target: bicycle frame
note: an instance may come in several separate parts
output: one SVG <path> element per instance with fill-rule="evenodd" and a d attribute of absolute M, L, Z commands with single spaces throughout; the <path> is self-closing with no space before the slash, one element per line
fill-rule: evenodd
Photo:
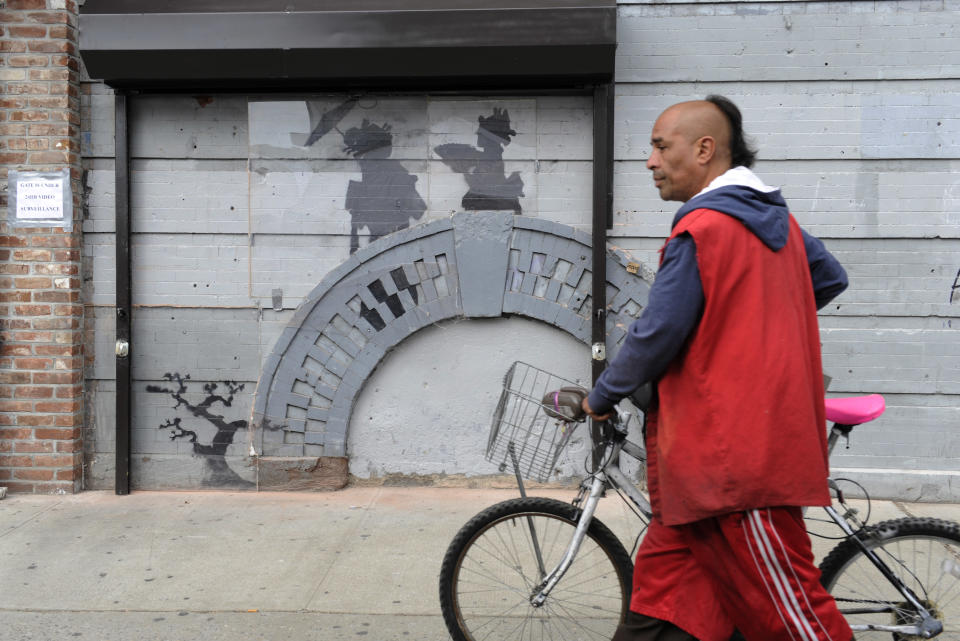
<path fill-rule="evenodd" d="M 542 606 L 571 565 L 585 537 L 599 502 L 608 488 L 613 488 L 627 497 L 649 523 L 652 513 L 650 503 L 621 470 L 619 464 L 619 456 L 622 452 L 642 462 L 646 460 L 645 448 L 626 439 L 629 414 L 618 409 L 616 417 L 599 426 L 600 442 L 594 441 L 595 460 L 603 462 L 602 467 L 584 479 L 574 505 L 583 504 L 575 532 L 563 558 L 557 566 L 548 573 L 544 567 L 532 522 L 530 526 L 542 580 L 530 596 L 530 604 L 535 607 Z M 851 625 L 853 631 L 882 631 L 931 638 L 942 632 L 942 625 L 920 601 L 916 594 L 897 577 L 890 569 L 857 535 L 845 518 L 851 514 L 841 515 L 830 505 L 823 509 L 848 538 L 852 538 L 870 561 L 916 611 L 922 619 L 915 625 Z M 848 437 L 853 425 L 833 424 L 828 440 L 828 456 L 832 452 L 840 437 Z M 890 611 L 885 607 L 858 609 L 857 613 Z M 526 496 L 515 457 L 514 462 L 521 494 Z"/>

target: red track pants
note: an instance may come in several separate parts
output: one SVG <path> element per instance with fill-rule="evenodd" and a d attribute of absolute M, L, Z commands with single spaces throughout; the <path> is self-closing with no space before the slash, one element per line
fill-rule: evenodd
<path fill-rule="evenodd" d="M 852 633 L 832 598 L 819 583 L 820 573 L 814 564 L 809 538 L 806 532 L 800 508 L 776 507 L 734 513 L 679 526 L 667 526 L 653 519 L 637 554 L 631 611 L 668 621 L 702 641 L 727 641 L 736 626 L 748 641 L 850 641 Z"/>

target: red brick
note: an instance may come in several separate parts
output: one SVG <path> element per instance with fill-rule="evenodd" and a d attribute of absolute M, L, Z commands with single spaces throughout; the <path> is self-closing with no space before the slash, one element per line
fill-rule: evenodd
<path fill-rule="evenodd" d="M 10 36 L 20 38 L 42 38 L 47 36 L 47 27 L 40 25 L 24 25 L 22 26 L 9 26 L 9 32 Z"/>
<path fill-rule="evenodd" d="M 25 124 L 0 124 L 0 136 L 25 136 L 27 133 L 27 128 Z"/>
<path fill-rule="evenodd" d="M 83 390 L 82 386 L 68 387 L 70 386 L 56 387 L 56 398 L 79 398 L 83 396 Z"/>
<path fill-rule="evenodd" d="M 33 409 L 31 401 L 8 401 L 4 400 L 0 402 L 0 412 L 29 412 Z"/>
<path fill-rule="evenodd" d="M 20 342 L 41 343 L 47 343 L 54 342 L 55 337 L 53 332 L 20 331 L 20 332 L 12 332 L 11 340 Z"/>
<path fill-rule="evenodd" d="M 56 248 L 76 248 L 80 246 L 80 237 L 77 235 L 57 234 L 59 235 L 53 235 L 35 236 L 30 239 L 30 244 L 35 247 Z"/>
<path fill-rule="evenodd" d="M 22 108 L 28 106 L 34 108 L 59 109 L 69 109 L 71 106 L 71 99 L 67 96 L 51 96 L 49 97 L 30 97 L 25 99 L 26 104 L 18 108 Z M 31 77 L 39 71 L 31 70 Z M 63 69 L 62 73 L 70 73 Z"/>
<path fill-rule="evenodd" d="M 31 382 L 31 375 L 29 372 L 9 371 L 0 371 L 0 384 L 26 384 Z"/>
<path fill-rule="evenodd" d="M 9 260 L 10 254 L 10 250 L 2 249 L 0 249 L 0 261 L 5 261 Z"/>
<path fill-rule="evenodd" d="M 14 260 L 21 261 L 50 261 L 52 258 L 52 252 L 50 251 L 37 249 L 22 249 L 14 251 Z"/>
<path fill-rule="evenodd" d="M 0 469 L 0 481 L 4 481 L 8 480 L 12 478 L 12 470 L 8 469 Z M 0 483 L 0 485 L 7 486 L 7 483 Z"/>
<path fill-rule="evenodd" d="M 37 484 L 33 483 L 19 482 L 9 481 L 4 483 L 10 493 L 35 493 L 37 489 Z"/>
<path fill-rule="evenodd" d="M 67 23 L 70 21 L 70 16 L 61 11 L 51 11 L 47 12 L 34 12 L 26 14 L 27 20 L 33 22 L 46 24 Z"/>
<path fill-rule="evenodd" d="M 28 162 L 32 164 L 66 164 L 71 162 L 70 154 L 66 151 L 39 151 L 28 154 Z"/>
<path fill-rule="evenodd" d="M 60 413 L 77 411 L 82 409 L 82 400 L 75 400 L 73 401 L 49 401 L 37 402 L 35 406 L 35 411 L 40 412 L 49 412 L 53 413 L 60 412 Z"/>
<path fill-rule="evenodd" d="M 65 303 L 78 302 L 80 297 L 80 291 L 41 291 L 33 293 L 33 301 L 44 303 Z"/>
<path fill-rule="evenodd" d="M 54 450 L 54 445 L 52 441 L 14 441 L 14 451 L 18 453 L 52 453 Z"/>
<path fill-rule="evenodd" d="M 19 415 L 17 418 L 17 424 L 25 426 L 52 426 L 55 422 L 55 415 L 48 415 L 28 414 L 26 415 Z"/>
<path fill-rule="evenodd" d="M 4 429 L 0 429 L 0 440 L 21 440 L 33 438 L 33 429 L 13 428 L 6 428 Z"/>
<path fill-rule="evenodd" d="M 73 249 L 69 250 L 53 250 L 53 260 L 57 262 L 76 262 L 80 260 L 80 251 L 77 249 Z"/>
<path fill-rule="evenodd" d="M 28 274 L 30 269 L 28 265 L 5 263 L 0 264 L 0 273 L 17 274 Z"/>
<path fill-rule="evenodd" d="M 50 94 L 50 87 L 49 83 L 31 82 L 8 82 L 6 90 L 8 94 L 21 95 L 41 95 Z"/>
<path fill-rule="evenodd" d="M 7 467 L 32 467 L 33 463 L 33 457 L 21 455 L 2 455 L 0 458 L 0 466 Z"/>
<path fill-rule="evenodd" d="M 49 38 L 60 38 L 65 39 L 73 36 L 73 29 L 65 25 L 49 26 L 48 35 Z"/>
<path fill-rule="evenodd" d="M 50 61 L 50 57 L 43 55 L 12 55 L 7 58 L 7 62 L 10 67 L 46 67 Z"/>
<path fill-rule="evenodd" d="M 52 279 L 40 277 L 30 277 L 28 278 L 19 278 L 15 279 L 15 287 L 23 289 L 48 289 L 53 286 Z"/>
<path fill-rule="evenodd" d="M 60 67 L 51 69 L 30 69 L 29 74 L 29 79 L 39 81 L 69 81 L 71 78 L 71 72 L 69 69 Z M 69 99 L 65 96 L 57 96 L 63 102 L 59 106 L 62 108 L 69 108 Z"/>
<path fill-rule="evenodd" d="M 42 10 L 46 9 L 46 0 L 8 0 L 6 4 L 8 9 L 13 10 Z"/>
<path fill-rule="evenodd" d="M 76 47 L 73 42 L 66 40 L 60 40 L 52 41 L 46 40 L 44 41 L 30 41 L 28 45 L 28 50 L 32 53 L 66 53 L 72 55 L 76 54 Z"/>
<path fill-rule="evenodd" d="M 23 468 L 18 469 L 14 469 L 13 474 L 14 478 L 20 480 L 29 480 L 42 481 L 53 480 L 54 476 L 54 471 L 49 469 Z"/>
<path fill-rule="evenodd" d="M 27 50 L 26 42 L 5 39 L 0 41 L 0 52 L 4 52 L 25 53 Z"/>
<path fill-rule="evenodd" d="M 83 442 L 78 438 L 73 440 L 67 440 L 57 441 L 55 444 L 55 449 L 57 452 L 70 453 L 81 452 L 83 448 Z M 63 418 L 62 416 L 58 416 L 58 418 Z"/>
<path fill-rule="evenodd" d="M 40 455 L 34 457 L 34 465 L 38 467 L 68 467 L 74 465 L 73 456 L 68 454 L 53 454 L 51 455 Z"/>
<path fill-rule="evenodd" d="M 15 388 L 14 398 L 27 399 L 46 399 L 53 398 L 54 388 L 49 386 L 22 386 Z"/>
<path fill-rule="evenodd" d="M 34 265 L 33 270 L 34 274 L 61 275 L 74 275 L 79 273 L 79 267 L 76 265 L 68 265 L 47 264 L 43 265 Z M 0 264 L 0 268 L 2 268 L 3 264 Z M 26 272 L 17 272 L 20 273 L 28 273 Z"/>
<path fill-rule="evenodd" d="M 36 438 L 43 440 L 70 440 L 80 438 L 80 431 L 79 427 L 74 429 L 36 429 Z"/>
<path fill-rule="evenodd" d="M 36 372 L 32 374 L 32 382 L 35 384 L 76 384 L 82 381 L 82 372 Z M 27 374 L 28 378 L 31 376 Z"/>
<path fill-rule="evenodd" d="M 57 414 L 55 420 L 55 425 L 58 427 L 69 427 L 80 426 L 84 424 L 83 417 L 79 415 L 61 414 Z"/>
<path fill-rule="evenodd" d="M 37 124 L 31 124 L 26 132 L 30 135 L 41 136 L 72 136 L 71 126 L 67 125 Z"/>
<path fill-rule="evenodd" d="M 9 121 L 18 121 L 35 122 L 48 120 L 48 113 L 45 111 L 40 111 L 35 110 L 31 111 L 13 111 L 9 113 Z"/>
<path fill-rule="evenodd" d="M 29 99 L 25 97 L 16 97 L 2 96 L 0 99 L 0 108 L 5 109 L 20 109 L 26 107 L 29 103 Z"/>
<path fill-rule="evenodd" d="M 21 316 L 33 316 L 50 315 L 52 310 L 51 305 L 16 305 L 14 309 L 15 314 Z"/>
<path fill-rule="evenodd" d="M 25 247 L 29 246 L 29 239 L 24 237 L 5 235 L 0 237 L 0 246 L 11 247 Z"/>
<path fill-rule="evenodd" d="M 26 163 L 27 154 L 19 152 L 0 152 L 0 164 L 22 164 Z"/>
<path fill-rule="evenodd" d="M 58 305 L 54 311 L 55 316 L 70 316 L 83 317 L 83 305 Z"/>
<path fill-rule="evenodd" d="M 34 356 L 31 345 L 3 344 L 5 345 L 0 346 L 0 354 L 7 356 Z"/>
<path fill-rule="evenodd" d="M 68 469 L 61 469 L 56 471 L 56 478 L 59 480 L 73 480 L 79 476 L 80 471 L 75 468 L 70 468 Z"/>
<path fill-rule="evenodd" d="M 0 11 L 0 24 L 18 23 L 25 21 L 25 15 L 19 12 L 9 11 Z M 0 5 L 1 8 L 4 5 Z"/>
<path fill-rule="evenodd" d="M 51 356 L 71 356 L 80 354 L 82 350 L 82 345 L 35 345 L 33 347 L 36 355 Z"/>
<path fill-rule="evenodd" d="M 36 358 L 32 359 L 22 358 L 17 358 L 15 364 L 18 369 L 29 370 L 49 370 L 53 368 L 53 363 L 52 359 L 46 358 Z M 20 410 L 12 410 L 15 411 L 22 411 Z M 0 411 L 6 411 L 1 409 L 0 409 Z"/>
<path fill-rule="evenodd" d="M 78 357 L 74 358 L 56 358 L 54 362 L 54 369 L 62 371 L 82 369 L 84 364 L 82 357 Z"/>
<path fill-rule="evenodd" d="M 55 55 L 50 58 L 53 66 L 66 67 L 74 71 L 79 71 L 79 63 L 76 58 L 69 56 L 57 56 Z"/>
<path fill-rule="evenodd" d="M 0 302 L 21 302 L 26 303 L 31 302 L 31 296 L 30 292 L 20 291 L 11 291 L 9 292 L 0 292 Z"/>
<path fill-rule="evenodd" d="M 5 453 L 12 452 L 13 446 L 12 442 L 8 441 L 0 440 L 0 453 Z"/>
<path fill-rule="evenodd" d="M 33 320 L 33 327 L 38 330 L 53 329 L 79 329 L 80 325 L 80 321 L 78 319 L 68 318 L 38 318 Z"/>

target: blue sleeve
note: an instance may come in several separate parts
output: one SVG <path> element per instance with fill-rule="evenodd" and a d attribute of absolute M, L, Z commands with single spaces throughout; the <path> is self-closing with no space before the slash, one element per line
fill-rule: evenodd
<path fill-rule="evenodd" d="M 821 309 L 848 287 L 847 275 L 844 269 L 832 254 L 827 250 L 822 242 L 801 229 L 805 247 L 813 285 L 817 309 Z"/>
<path fill-rule="evenodd" d="M 649 294 L 648 304 L 639 318 L 631 324 L 624 342 L 616 356 L 600 376 L 588 399 L 591 409 L 598 414 L 606 413 L 619 401 L 628 396 L 642 384 L 659 378 L 668 365 L 681 350 L 700 319 L 704 304 L 703 290 L 696 259 L 696 246 L 690 235 L 681 235 L 669 242 L 664 251 L 663 260 Z"/>

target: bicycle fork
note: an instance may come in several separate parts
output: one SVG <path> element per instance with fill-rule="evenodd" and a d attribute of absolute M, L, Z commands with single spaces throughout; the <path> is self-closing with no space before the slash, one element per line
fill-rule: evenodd
<path fill-rule="evenodd" d="M 920 601 L 916 594 L 872 551 L 856 534 L 844 518 L 831 506 L 825 506 L 825 510 L 831 518 L 859 546 L 866 557 L 916 611 L 921 618 L 920 623 L 913 625 L 884 625 L 864 624 L 851 626 L 854 632 L 861 631 L 884 631 L 908 635 L 918 635 L 924 638 L 931 638 L 943 632 L 943 625 Z M 861 611 L 882 612 L 888 611 L 888 607 L 880 607 Z"/>
<path fill-rule="evenodd" d="M 597 505 L 604 492 L 605 486 L 605 480 L 598 474 L 592 480 L 589 495 L 586 500 L 574 534 L 571 542 L 563 558 L 557 566 L 545 576 L 530 598 L 530 602 L 533 607 L 541 607 L 544 603 L 553 589 L 568 570 L 577 554 L 592 521 Z M 535 535 L 532 531 L 533 540 L 539 566 L 543 574 L 545 570 Z"/>

